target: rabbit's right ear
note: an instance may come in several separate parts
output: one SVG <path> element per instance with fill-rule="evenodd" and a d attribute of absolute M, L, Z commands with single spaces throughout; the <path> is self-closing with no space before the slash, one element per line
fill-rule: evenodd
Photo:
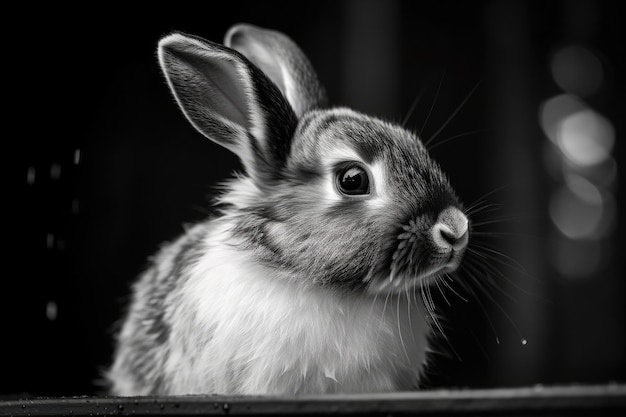
<path fill-rule="evenodd" d="M 262 28 L 248 24 L 237 24 L 229 29 L 224 40 L 224 44 L 240 52 L 263 71 L 278 87 L 289 102 L 299 119 L 304 113 L 312 109 L 325 107 L 327 103 L 326 94 L 309 60 L 295 42 L 281 32 Z"/>
<path fill-rule="evenodd" d="M 297 119 L 289 103 L 274 84 L 265 74 L 238 52 L 232 49 L 200 38 L 174 33 L 160 40 L 158 47 L 159 62 L 177 102 L 187 118 L 199 132 L 238 155 L 251 178 L 261 180 L 273 177 L 285 163 L 293 133 L 297 125 Z"/>

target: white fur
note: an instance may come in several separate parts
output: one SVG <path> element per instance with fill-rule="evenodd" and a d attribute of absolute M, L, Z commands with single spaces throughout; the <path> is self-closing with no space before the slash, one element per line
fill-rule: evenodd
<path fill-rule="evenodd" d="M 405 297 L 388 297 L 340 296 L 336 292 L 307 285 L 280 272 L 259 265 L 231 245 L 232 241 L 227 226 L 223 222 L 205 240 L 206 253 L 193 269 L 181 292 L 173 315 L 192 311 L 193 322 L 186 318 L 184 326 L 172 329 L 170 344 L 171 349 L 165 372 L 170 374 L 171 394 L 197 394 L 210 392 L 220 394 L 283 394 L 388 391 L 411 388 L 410 383 L 416 384 L 425 358 L 428 328 L 422 314 L 415 305 L 407 306 Z M 396 369 L 411 369 L 408 375 L 397 375 Z"/>

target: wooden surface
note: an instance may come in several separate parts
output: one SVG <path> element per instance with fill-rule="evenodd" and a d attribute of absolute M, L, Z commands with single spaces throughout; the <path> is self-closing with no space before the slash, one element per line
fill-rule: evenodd
<path fill-rule="evenodd" d="M 540 386 L 524 388 L 477 390 L 443 390 L 414 392 L 408 393 L 310 396 L 296 397 L 239 397 L 205 396 L 145 397 L 128 398 L 106 397 L 35 398 L 5 401 L 0 401 L 0 416 L 27 416 L 63 415 L 74 416 L 134 415 L 139 416 L 180 415 L 351 415 L 388 416 L 392 415 L 451 416 L 626 416 L 626 384 L 610 384 L 598 386 L 566 386 L 548 387 Z"/>

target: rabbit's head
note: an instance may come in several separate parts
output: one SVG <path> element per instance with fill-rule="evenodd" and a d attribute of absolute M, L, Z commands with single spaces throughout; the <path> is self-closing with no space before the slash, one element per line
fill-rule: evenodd
<path fill-rule="evenodd" d="M 242 162 L 245 173 L 229 183 L 229 190 L 222 198 L 234 241 L 260 263 L 284 271 L 279 276 L 288 276 L 306 285 L 318 285 L 350 291 L 393 292 L 405 291 L 457 268 L 467 245 L 469 230 L 468 221 L 449 182 L 415 134 L 393 124 L 344 108 L 327 108 L 325 94 L 310 63 L 299 48 L 283 34 L 247 25 L 236 25 L 227 33 L 224 46 L 195 37 L 176 33 L 163 38 L 159 45 L 159 61 L 177 101 L 187 118 L 203 135 L 234 152 Z"/>

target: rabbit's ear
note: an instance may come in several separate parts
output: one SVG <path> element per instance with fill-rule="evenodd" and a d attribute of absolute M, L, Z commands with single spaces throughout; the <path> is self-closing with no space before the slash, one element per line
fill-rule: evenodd
<path fill-rule="evenodd" d="M 227 148 L 239 156 L 248 174 L 254 179 L 261 179 L 275 175 L 285 162 L 289 149 L 290 141 L 297 124 L 297 120 L 290 105 L 279 90 L 264 74 L 237 51 L 200 38 L 174 33 L 161 39 L 158 46 L 159 62 L 177 102 L 185 115 L 195 128 L 208 138 Z"/>
<path fill-rule="evenodd" d="M 232 27 L 225 36 L 224 44 L 239 51 L 264 72 L 278 87 L 289 102 L 297 116 L 301 117 L 306 111 L 326 106 L 327 97 L 310 62 L 298 46 L 289 38 L 280 32 L 259 28 L 252 25 L 240 24 Z"/>

